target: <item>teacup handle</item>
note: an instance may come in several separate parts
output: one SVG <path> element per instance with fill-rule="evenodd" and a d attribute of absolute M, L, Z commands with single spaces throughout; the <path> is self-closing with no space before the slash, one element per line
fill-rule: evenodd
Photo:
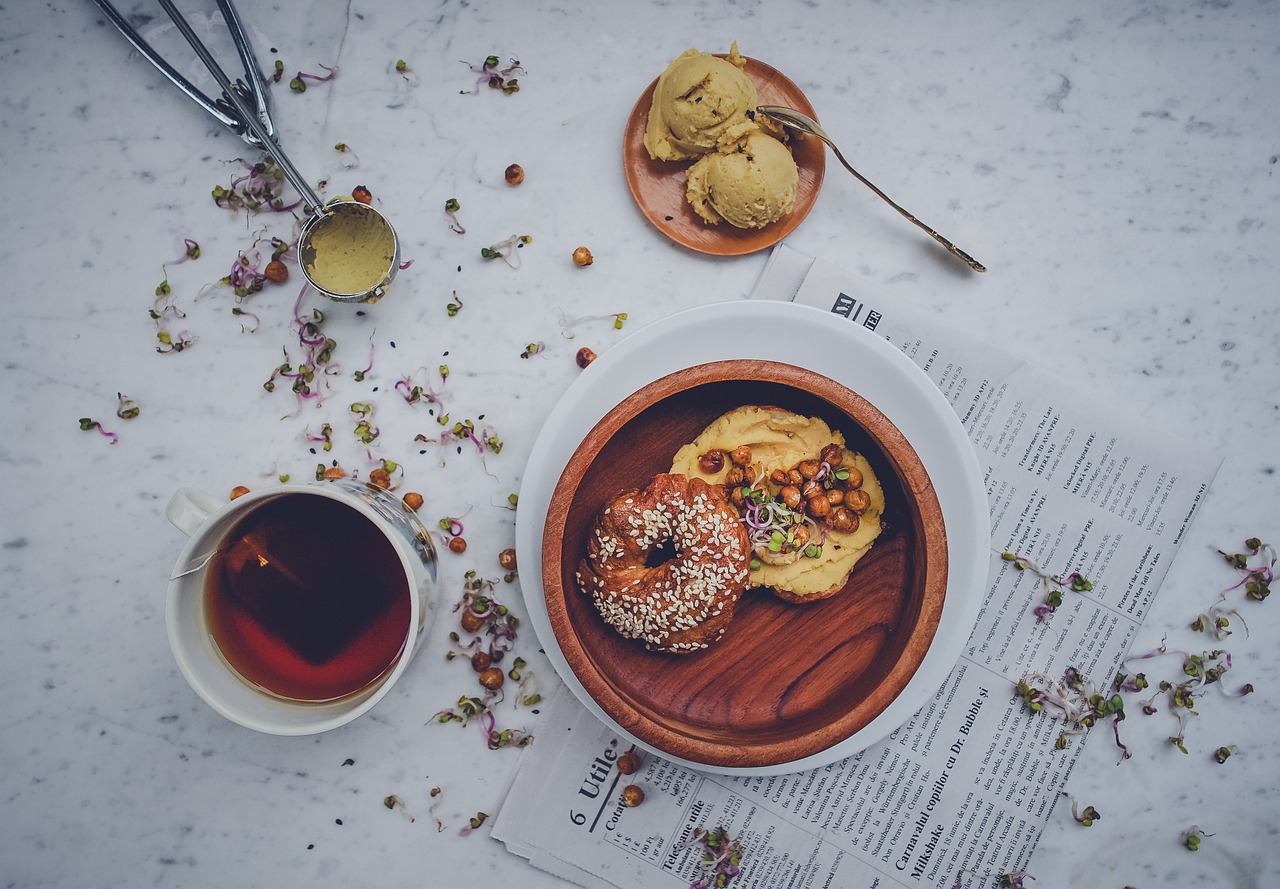
<path fill-rule="evenodd" d="M 181 488 L 174 493 L 166 507 L 165 513 L 170 522 L 187 536 L 191 536 L 223 504 L 214 498 L 193 488 Z"/>

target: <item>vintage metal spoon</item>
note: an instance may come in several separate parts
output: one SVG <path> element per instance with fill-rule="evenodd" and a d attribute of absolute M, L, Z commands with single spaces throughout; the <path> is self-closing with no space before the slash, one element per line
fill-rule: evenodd
<path fill-rule="evenodd" d="M 973 270 L 979 272 L 987 271 L 985 266 L 891 199 L 888 195 L 858 172 L 844 157 L 834 141 L 814 119 L 798 111 L 782 106 L 762 105 L 757 107 L 756 111 L 785 125 L 819 138 L 831 148 L 837 158 L 849 172 L 908 220 L 927 233 L 951 253 L 963 261 Z"/>

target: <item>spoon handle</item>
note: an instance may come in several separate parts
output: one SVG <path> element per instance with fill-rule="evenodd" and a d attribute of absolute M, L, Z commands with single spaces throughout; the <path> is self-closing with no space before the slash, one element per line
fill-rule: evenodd
<path fill-rule="evenodd" d="M 836 157 L 849 172 L 912 223 L 928 234 L 951 253 L 963 261 L 976 272 L 986 272 L 987 268 L 963 250 L 895 202 L 884 192 L 855 169 L 844 157 L 837 146 L 828 140 L 824 140 L 832 150 Z"/>

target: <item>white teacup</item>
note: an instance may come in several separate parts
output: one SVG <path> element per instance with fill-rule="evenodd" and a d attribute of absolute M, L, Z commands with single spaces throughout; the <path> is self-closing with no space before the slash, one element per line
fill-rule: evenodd
<path fill-rule="evenodd" d="M 429 535 L 415 513 L 394 496 L 378 488 L 348 479 L 314 483 L 279 485 L 244 495 L 225 503 L 193 489 L 181 489 L 172 496 L 165 513 L 172 523 L 189 537 L 171 575 L 167 597 L 167 628 L 171 648 L 183 675 L 199 696 L 225 717 L 248 728 L 277 735 L 303 735 L 327 731 L 351 721 L 373 707 L 402 675 L 433 619 L 438 603 L 436 554 Z M 407 583 L 409 603 L 402 648 L 385 670 L 360 688 L 327 700 L 299 700 L 271 691 L 241 675 L 215 640 L 206 593 L 211 571 L 216 570 L 219 551 L 236 545 L 228 534 L 267 503 L 278 513 L 281 498 L 324 498 L 329 503 L 315 503 L 316 510 L 333 510 L 335 503 L 368 519 L 387 540 Z M 317 526 L 313 540 L 328 552 L 339 552 L 347 542 Z M 289 507 L 311 508 L 308 504 L 291 501 Z M 405 610 L 401 604 L 397 609 L 396 626 Z"/>

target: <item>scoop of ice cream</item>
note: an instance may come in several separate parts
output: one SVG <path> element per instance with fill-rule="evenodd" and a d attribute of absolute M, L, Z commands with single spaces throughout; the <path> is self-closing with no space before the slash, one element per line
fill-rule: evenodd
<path fill-rule="evenodd" d="M 716 224 L 723 219 L 738 228 L 759 229 L 775 221 L 793 209 L 798 181 L 798 169 L 790 150 L 776 139 L 758 129 L 753 129 L 728 150 L 706 155 L 691 166 L 687 174 L 687 199 L 697 214 L 706 222 Z"/>
<path fill-rule="evenodd" d="M 666 161 L 693 159 L 733 143 L 755 126 L 746 115 L 757 106 L 757 92 L 753 83 L 742 70 L 746 62 L 733 43 L 727 60 L 692 48 L 670 63 L 657 81 L 643 142 L 651 158 Z"/>

